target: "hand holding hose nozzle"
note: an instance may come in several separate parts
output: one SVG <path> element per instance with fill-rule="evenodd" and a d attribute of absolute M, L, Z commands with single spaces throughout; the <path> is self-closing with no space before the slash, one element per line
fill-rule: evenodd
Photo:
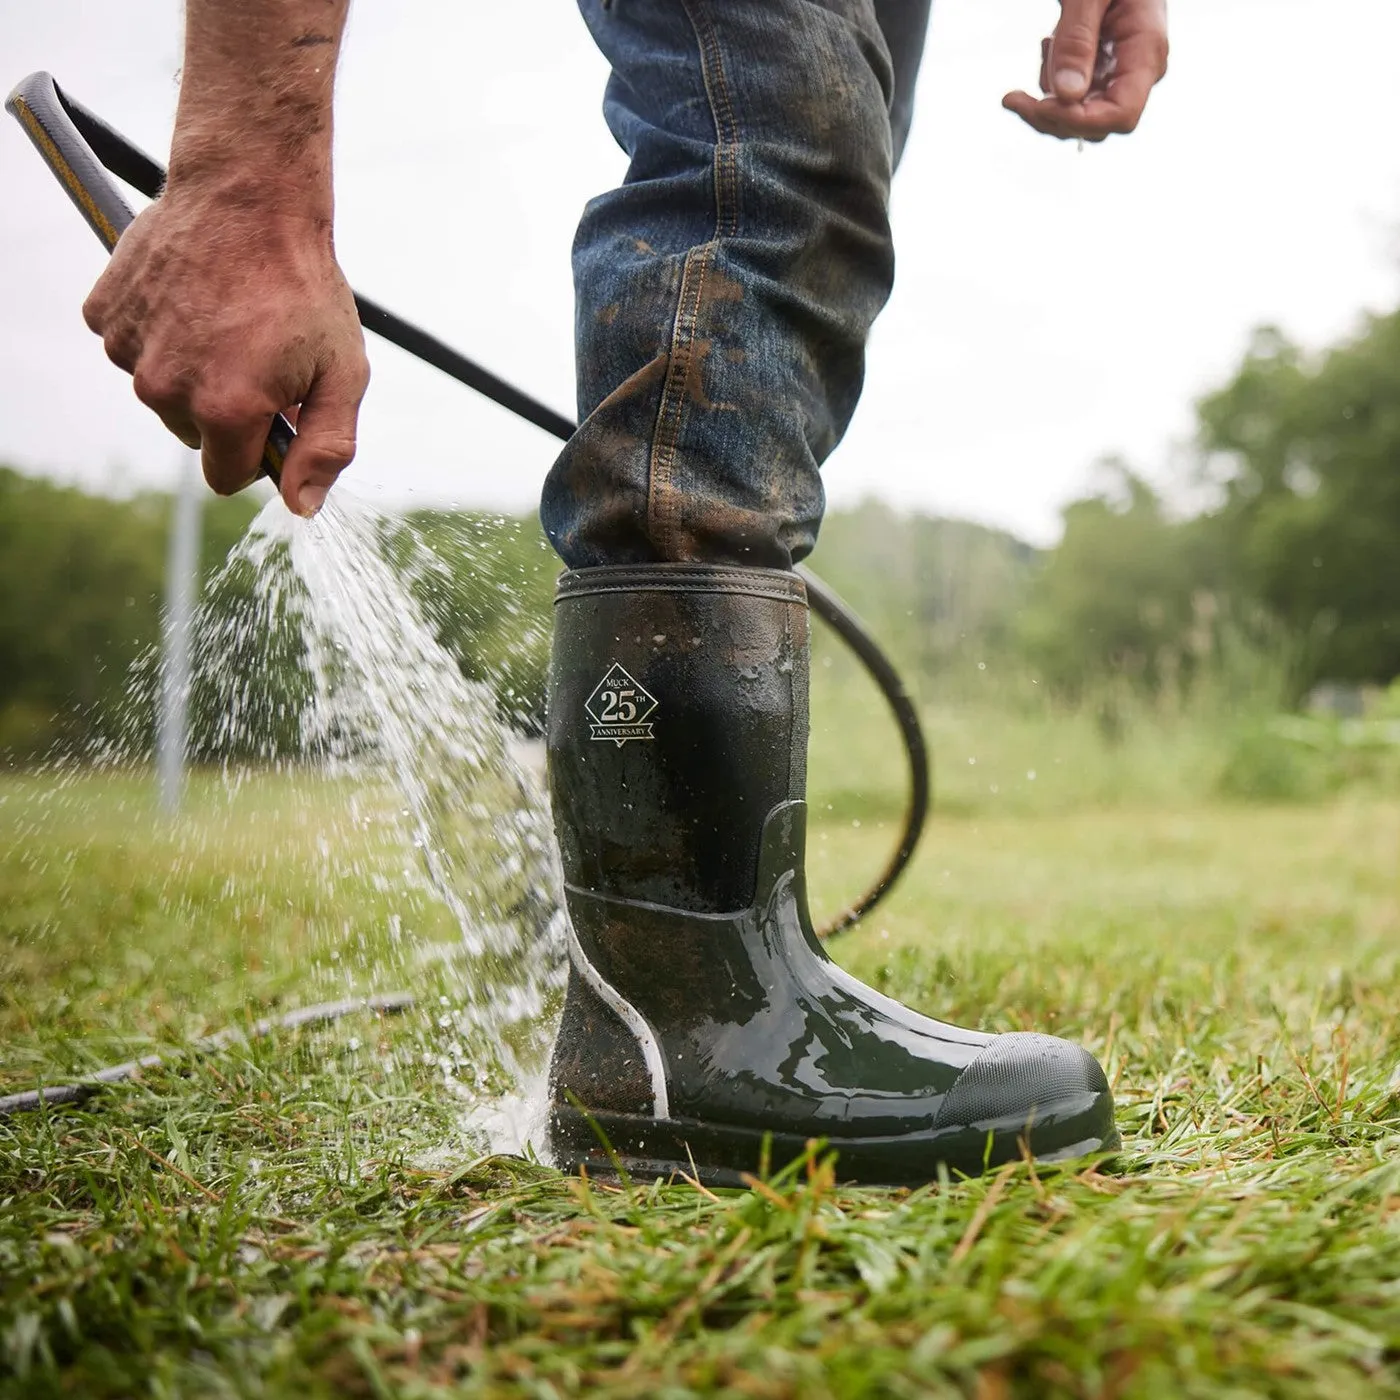
<path fill-rule="evenodd" d="M 315 513 L 338 476 L 354 457 L 358 408 L 368 383 L 368 363 L 352 294 L 331 253 L 329 229 L 308 232 L 296 215 L 274 219 L 266 210 L 230 207 L 214 194 L 172 189 L 134 221 L 82 308 L 89 327 L 101 335 L 109 359 L 132 375 L 135 393 L 185 445 L 201 450 L 204 477 L 219 494 L 236 493 L 264 473 L 275 477 L 288 508 L 306 517 Z M 286 424 L 290 418 L 298 425 L 295 438 Z"/>
<path fill-rule="evenodd" d="M 290 509 L 312 514 L 354 453 L 356 412 L 369 377 L 354 297 L 333 258 L 328 221 L 261 202 L 254 191 L 186 181 L 137 217 L 103 169 L 105 165 L 152 198 L 164 189 L 166 172 L 60 90 L 50 75 L 40 73 L 19 84 L 7 104 L 113 258 L 83 308 L 113 362 L 133 375 L 135 392 L 187 446 L 202 448 L 205 476 L 214 490 L 230 495 L 263 474 L 277 482 Z M 300 434 L 294 433 L 286 413 L 296 404 Z"/>

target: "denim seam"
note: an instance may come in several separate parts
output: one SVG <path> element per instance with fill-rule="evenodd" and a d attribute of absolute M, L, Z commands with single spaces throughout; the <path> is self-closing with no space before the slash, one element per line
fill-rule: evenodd
<path fill-rule="evenodd" d="M 716 239 L 737 234 L 739 212 L 737 167 L 738 159 L 738 126 L 725 76 L 723 60 L 717 32 L 703 0 L 682 0 L 696 33 L 701 55 L 701 73 L 709 102 L 716 135 L 714 178 L 716 205 Z"/>
<path fill-rule="evenodd" d="M 672 475 L 682 427 L 686 389 L 693 353 L 696 327 L 703 300 L 704 286 L 715 244 L 713 240 L 689 251 L 686 259 L 658 413 L 656 436 L 651 456 L 648 489 L 648 506 L 652 538 L 665 557 L 672 556 L 674 530 L 679 510 L 679 494 L 672 489 Z"/>
<path fill-rule="evenodd" d="M 732 100 L 726 83 L 718 37 L 704 0 L 682 0 L 682 6 L 695 34 L 702 77 L 715 130 L 714 183 L 716 217 L 713 238 L 687 252 L 669 350 L 667 371 L 662 386 L 648 479 L 648 517 L 653 542 L 667 558 L 674 554 L 674 539 L 681 501 L 673 486 L 674 468 L 684 421 L 687 389 L 692 367 L 696 336 L 703 311 L 706 279 L 718 253 L 721 238 L 736 234 L 739 216 L 737 129 Z"/>

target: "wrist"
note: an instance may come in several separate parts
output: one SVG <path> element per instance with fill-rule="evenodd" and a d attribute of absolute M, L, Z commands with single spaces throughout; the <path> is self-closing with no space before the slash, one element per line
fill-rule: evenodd
<path fill-rule="evenodd" d="M 251 207 L 328 220 L 332 212 L 332 90 L 327 76 L 318 74 L 313 82 L 296 73 L 260 73 L 254 83 L 235 70 L 194 63 L 186 67 L 172 142 L 167 187 L 226 199 L 238 207 Z"/>
<path fill-rule="evenodd" d="M 329 191 L 314 195 L 302 186 L 268 179 L 262 166 L 250 167 L 241 159 L 236 166 L 197 167 L 169 177 L 159 203 L 180 226 L 205 230 L 205 236 L 230 249 L 257 246 L 267 253 L 281 248 L 288 257 L 315 256 L 315 249 L 334 259 L 333 204 Z"/>
<path fill-rule="evenodd" d="M 171 163 L 162 199 L 206 206 L 217 216 L 235 218 L 242 213 L 268 222 L 308 224 L 330 230 L 334 215 L 334 204 L 329 182 L 300 181 L 284 173 L 270 174 L 268 166 L 255 162 L 250 164 L 241 154 L 238 161 Z"/>
<path fill-rule="evenodd" d="M 274 129 L 250 127 L 246 118 L 233 130 L 194 121 L 181 122 L 172 145 L 165 194 L 221 206 L 231 213 L 246 210 L 264 217 L 278 217 L 329 224 L 334 211 L 328 131 L 324 145 L 303 143 L 300 149 L 292 152 Z"/>
<path fill-rule="evenodd" d="M 331 151 L 335 70 L 348 0 L 186 0 L 185 55 L 167 188 L 170 195 L 252 212 L 260 218 L 330 225 L 333 212 Z"/>

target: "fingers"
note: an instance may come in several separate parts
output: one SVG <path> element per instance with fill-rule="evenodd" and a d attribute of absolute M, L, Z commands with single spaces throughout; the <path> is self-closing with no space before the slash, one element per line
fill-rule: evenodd
<path fill-rule="evenodd" d="M 1055 98 L 1038 99 L 1022 91 L 1010 93 L 1003 100 L 1003 106 L 1041 133 L 1065 140 L 1076 139 L 1099 142 L 1114 134 L 1129 134 L 1137 129 L 1156 78 L 1148 70 L 1128 69 L 1110 81 L 1104 93 L 1091 95 L 1085 102 L 1069 104 Z"/>
<path fill-rule="evenodd" d="M 104 334 L 104 346 L 112 362 L 131 373 L 136 398 L 158 415 L 167 430 L 189 448 L 201 451 L 203 471 L 207 483 L 217 494 L 232 495 L 251 483 L 259 474 L 263 449 L 274 413 L 265 397 L 250 391 L 212 390 L 191 384 L 192 375 L 165 372 L 158 366 L 172 363 L 172 357 L 146 353 L 135 332 L 111 331 Z"/>
<path fill-rule="evenodd" d="M 173 370 L 184 361 L 179 353 L 161 345 L 142 344 L 139 333 L 122 324 L 104 329 L 100 311 L 93 311 L 92 320 L 101 331 L 108 357 L 132 374 L 136 398 L 157 414 L 167 429 L 189 447 L 201 451 L 203 475 L 217 494 L 232 495 L 259 477 L 267 439 L 281 394 L 271 396 L 252 387 L 230 388 L 190 370 Z M 367 388 L 369 373 L 358 324 L 334 353 L 330 369 L 315 376 L 301 403 L 280 407 L 299 432 L 282 468 L 281 483 L 285 504 L 295 513 L 309 517 L 319 510 L 333 482 L 354 457 L 359 405 Z"/>
<path fill-rule="evenodd" d="M 205 478 L 214 491 L 231 495 L 258 477 L 275 412 L 303 404 L 302 433 L 283 464 L 285 500 L 297 513 L 312 514 L 354 453 L 357 410 L 368 380 L 363 337 L 350 292 L 323 231 L 302 218 L 281 221 L 196 193 L 166 193 L 130 224 L 84 305 L 84 320 L 100 336 L 109 359 L 132 375 L 136 394 L 182 442 L 201 450 Z"/>
<path fill-rule="evenodd" d="M 1125 71 L 1111 81 L 1104 98 L 1086 103 L 1084 117 L 1086 123 L 1102 130 L 1103 134 L 1127 134 L 1136 130 L 1158 77 L 1143 69 L 1139 68 Z"/>
<path fill-rule="evenodd" d="M 203 415 L 194 420 L 199 433 L 202 470 L 207 483 L 219 495 L 232 495 L 250 485 L 260 475 L 264 449 L 273 418 L 272 411 L 259 412 L 250 404 L 231 403 L 207 408 Z"/>
<path fill-rule="evenodd" d="M 1166 74 L 1168 51 L 1165 0 L 1064 0 L 1061 21 L 1052 40 L 1043 43 L 1040 83 L 1045 97 L 1039 99 L 1025 92 L 1008 93 L 1002 104 L 1039 132 L 1059 138 L 1101 141 L 1110 135 L 1131 133 L 1138 126 L 1154 85 Z"/>
<path fill-rule="evenodd" d="M 1141 114 L 1141 105 L 1134 111 L 1119 105 L 1109 96 L 1070 106 L 1055 99 L 1037 99 L 1024 92 L 1013 92 L 1003 99 L 1004 108 L 1015 113 L 1035 130 L 1062 140 L 1078 139 L 1099 143 L 1112 134 L 1128 134 L 1135 129 Z"/>
<path fill-rule="evenodd" d="M 1101 27 L 1110 0 L 1062 0 L 1061 16 L 1048 49 L 1048 92 L 1064 103 L 1081 102 L 1090 92 L 1099 51 Z"/>
<path fill-rule="evenodd" d="M 281 474 L 281 494 L 288 509 L 301 516 L 313 516 L 321 507 L 332 485 L 355 456 L 358 409 L 368 384 L 368 365 L 362 360 L 352 365 L 340 365 L 316 379 L 300 407 L 296 422 L 297 435 L 285 459 Z"/>
<path fill-rule="evenodd" d="M 314 515 L 338 475 L 354 456 L 358 407 L 369 381 L 363 338 L 348 287 L 333 264 L 319 268 L 320 278 L 306 279 L 304 266 L 293 261 L 281 271 L 288 288 L 280 297 L 258 284 L 260 299 L 247 297 L 247 284 L 209 287 L 210 280 L 224 265 L 216 260 L 199 275 L 185 271 L 185 294 L 179 296 L 141 264 L 114 281 L 115 257 L 83 306 L 85 321 L 102 339 L 108 358 L 132 375 L 135 394 L 179 440 L 201 452 L 204 476 L 215 493 L 233 495 L 261 473 L 268 434 L 277 410 L 299 422 L 300 433 L 282 466 L 283 500 L 296 514 Z M 205 298 L 202 317 L 188 310 L 189 295 Z M 131 251 L 132 227 L 123 238 Z"/>
<path fill-rule="evenodd" d="M 210 488 L 220 495 L 232 495 L 252 482 L 259 474 L 262 452 L 274 413 L 266 396 L 249 389 L 210 388 L 191 384 L 188 376 L 174 375 L 138 364 L 133 375 L 133 387 L 138 399 L 160 417 L 166 428 L 188 447 L 201 451 L 203 473 Z M 147 356 L 154 365 L 162 364 L 161 356 Z"/>
<path fill-rule="evenodd" d="M 1080 114 L 1079 103 L 1073 108 L 1053 98 L 1038 99 L 1023 91 L 1008 93 L 1003 99 L 1003 107 L 1017 115 L 1036 131 L 1061 139 L 1078 139 L 1101 140 L 1101 136 L 1089 135 L 1073 128 L 1073 123 Z"/>
<path fill-rule="evenodd" d="M 132 368 L 134 390 L 138 400 L 154 411 L 169 431 L 188 447 L 195 449 L 200 448 L 200 433 L 187 409 L 187 394 L 180 385 L 163 383 L 140 369 L 138 355 L 134 360 Z"/>

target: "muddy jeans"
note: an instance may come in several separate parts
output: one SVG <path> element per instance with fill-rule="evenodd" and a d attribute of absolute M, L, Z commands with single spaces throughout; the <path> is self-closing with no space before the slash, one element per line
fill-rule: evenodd
<path fill-rule="evenodd" d="M 624 185 L 587 205 L 574 245 L 579 427 L 547 478 L 541 510 L 546 532 L 569 567 L 690 560 L 788 568 L 812 549 L 825 503 L 818 469 L 844 434 L 861 390 L 867 332 L 890 292 L 894 263 L 887 209 L 891 173 L 903 145 L 931 0 L 580 0 L 584 17 L 613 70 L 603 107 L 611 130 L 631 160 Z"/>

